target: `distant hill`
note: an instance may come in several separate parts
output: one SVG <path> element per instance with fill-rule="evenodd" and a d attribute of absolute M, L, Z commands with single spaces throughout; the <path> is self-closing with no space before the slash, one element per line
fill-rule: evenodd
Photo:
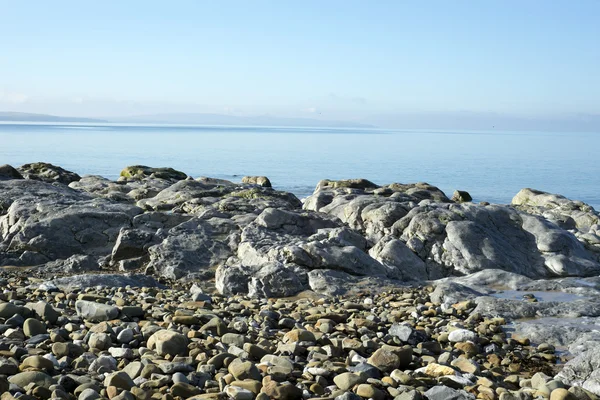
<path fill-rule="evenodd" d="M 190 113 L 158 114 L 123 117 L 109 117 L 101 119 L 70 117 L 65 117 L 41 114 L 10 112 L 0 112 L 0 121 L 23 122 L 70 122 L 93 123 L 122 123 L 161 124 L 206 125 L 260 126 L 340 127 L 353 128 L 375 128 L 371 125 L 341 121 L 333 121 L 305 118 L 290 118 L 270 116 L 236 116 L 216 114 Z"/>
<path fill-rule="evenodd" d="M 113 122 L 140 123 L 165 124 L 182 124 L 205 125 L 228 125 L 273 126 L 292 126 L 315 127 L 344 127 L 367 128 L 372 128 L 375 126 L 345 121 L 335 121 L 305 118 L 291 118 L 266 115 L 260 116 L 238 116 L 217 114 L 199 113 L 173 113 L 171 114 L 159 114 L 145 115 L 117 118 L 109 118 Z"/>
<path fill-rule="evenodd" d="M 30 113 L 12 112 L 0 112 L 0 121 L 21 122 L 72 122 L 95 123 L 103 123 L 110 122 L 105 120 L 99 119 L 84 118 L 74 117 L 64 117 L 51 115 Z"/>

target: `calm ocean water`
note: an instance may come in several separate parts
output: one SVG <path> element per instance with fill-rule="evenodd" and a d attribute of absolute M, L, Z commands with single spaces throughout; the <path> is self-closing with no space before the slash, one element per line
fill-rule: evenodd
<path fill-rule="evenodd" d="M 521 188 L 530 187 L 584 201 L 600 209 L 600 133 L 514 132 L 488 131 L 422 131 L 363 129 L 185 126 L 130 126 L 63 124 L 0 124 L 0 164 L 7 163 L 16 166 L 35 161 L 50 162 L 81 174 L 98 174 L 112 179 L 117 178 L 121 169 L 128 165 L 168 166 L 181 170 L 194 177 L 206 176 L 238 180 L 245 175 L 267 175 L 277 189 L 288 190 L 301 197 L 311 194 L 319 179 L 366 178 L 380 184 L 396 182 L 407 183 L 422 181 L 438 186 L 450 196 L 455 189 L 468 190 L 476 201 L 508 203 Z"/>

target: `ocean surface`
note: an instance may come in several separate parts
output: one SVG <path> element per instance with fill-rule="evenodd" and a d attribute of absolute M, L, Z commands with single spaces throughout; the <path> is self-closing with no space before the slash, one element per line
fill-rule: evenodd
<path fill-rule="evenodd" d="M 521 188 L 528 187 L 581 200 L 600 210 L 600 133 L 556 132 L 460 131 L 273 127 L 116 125 L 104 124 L 28 124 L 0 123 L 0 164 L 8 163 L 16 167 L 29 162 L 43 161 L 52 163 L 81 174 L 95 174 L 116 180 L 122 167 L 135 164 L 157 167 L 170 166 L 195 177 L 206 176 L 240 181 L 243 175 L 267 175 L 277 189 L 290 191 L 301 197 L 309 196 L 320 179 L 366 178 L 378 184 L 424 182 L 438 186 L 450 197 L 455 189 L 468 190 L 475 200 L 507 204 Z"/>

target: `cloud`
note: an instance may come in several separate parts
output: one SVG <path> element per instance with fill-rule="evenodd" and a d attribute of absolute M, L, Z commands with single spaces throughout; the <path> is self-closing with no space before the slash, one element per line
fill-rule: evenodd
<path fill-rule="evenodd" d="M 29 100 L 29 96 L 25 95 L 25 94 L 3 90 L 0 89 L 0 102 L 14 104 L 21 104 L 26 102 Z"/>
<path fill-rule="evenodd" d="M 302 110 L 308 113 L 317 113 L 318 111 L 319 110 L 315 107 L 309 107 L 309 108 Z"/>

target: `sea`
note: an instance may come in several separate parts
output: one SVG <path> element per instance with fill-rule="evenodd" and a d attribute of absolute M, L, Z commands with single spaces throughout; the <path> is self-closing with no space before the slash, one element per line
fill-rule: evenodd
<path fill-rule="evenodd" d="M 116 180 L 124 166 L 139 164 L 155 167 L 173 167 L 193 177 L 205 176 L 240 181 L 244 175 L 263 175 L 268 177 L 276 189 L 289 191 L 301 198 L 310 195 L 320 179 L 366 178 L 378 184 L 426 182 L 439 187 L 450 197 L 455 189 L 468 191 L 475 201 L 507 204 L 520 189 L 526 187 L 563 195 L 572 199 L 581 200 L 600 210 L 600 132 L 548 132 L 485 130 L 413 130 L 345 128 L 266 127 L 246 126 L 201 126 L 67 123 L 0 123 L 0 164 L 20 165 L 38 161 L 48 162 L 81 174 L 93 174 Z"/>

